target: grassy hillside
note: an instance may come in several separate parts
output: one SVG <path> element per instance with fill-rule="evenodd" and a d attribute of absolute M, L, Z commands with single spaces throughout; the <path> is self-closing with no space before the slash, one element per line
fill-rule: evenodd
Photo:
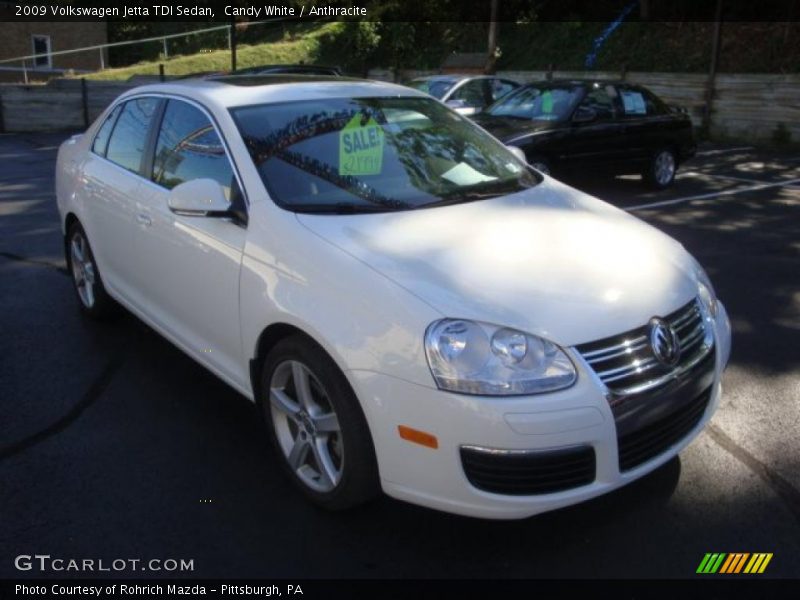
<path fill-rule="evenodd" d="M 326 51 L 330 46 L 330 40 L 337 38 L 344 23 L 335 22 L 318 25 L 294 31 L 274 40 L 259 44 L 239 44 L 237 50 L 237 64 L 238 68 L 267 64 L 300 63 L 338 64 L 331 52 Z M 106 80 L 124 80 L 134 75 L 158 75 L 158 63 L 164 63 L 166 75 L 178 76 L 200 71 L 229 70 L 231 63 L 230 51 L 226 50 L 209 50 L 186 56 L 176 56 L 166 60 L 144 61 L 126 67 L 111 69 L 88 75 L 89 79 Z"/>

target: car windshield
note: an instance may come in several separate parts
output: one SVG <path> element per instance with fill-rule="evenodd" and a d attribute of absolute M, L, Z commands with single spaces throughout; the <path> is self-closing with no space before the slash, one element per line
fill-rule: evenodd
<path fill-rule="evenodd" d="M 571 113 L 581 95 L 581 87 L 573 85 L 549 85 L 543 86 L 531 85 L 520 88 L 504 97 L 488 108 L 486 112 L 494 116 L 503 116 L 527 120 L 556 121 L 566 119 Z"/>
<path fill-rule="evenodd" d="M 407 84 L 408 86 L 428 94 L 441 100 L 456 82 L 449 80 L 425 79 L 416 79 L 418 80 L 413 80 Z"/>
<path fill-rule="evenodd" d="M 539 177 L 500 143 L 471 122 L 432 99 L 393 97 L 389 98 L 341 98 L 239 107 L 231 110 L 246 145 L 268 191 L 277 204 L 292 211 L 337 213 L 404 210 L 479 200 L 518 192 L 538 184 Z"/>

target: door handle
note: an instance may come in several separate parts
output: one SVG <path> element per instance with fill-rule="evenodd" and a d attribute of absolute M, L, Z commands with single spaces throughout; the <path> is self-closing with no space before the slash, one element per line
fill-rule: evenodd
<path fill-rule="evenodd" d="M 142 225 L 148 227 L 152 224 L 152 221 L 150 216 L 144 213 L 139 213 L 136 217 L 137 222 Z"/>

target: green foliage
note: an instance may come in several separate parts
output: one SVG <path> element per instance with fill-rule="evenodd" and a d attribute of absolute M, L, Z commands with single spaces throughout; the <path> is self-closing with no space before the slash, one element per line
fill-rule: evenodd
<path fill-rule="evenodd" d="M 408 56 L 413 55 L 416 47 L 416 30 L 415 23 L 405 22 L 391 22 L 383 24 L 382 30 L 382 37 L 384 41 L 383 48 L 383 54 L 385 58 L 386 66 L 397 69 L 404 67 Z"/>
<path fill-rule="evenodd" d="M 341 29 L 341 35 L 345 43 L 349 48 L 349 52 L 343 56 L 346 68 L 357 71 L 366 71 L 373 55 L 381 40 L 381 36 L 379 32 L 380 24 L 372 21 L 346 21 Z"/>
<path fill-rule="evenodd" d="M 621 71 L 624 66 L 631 71 L 681 72 L 708 72 L 713 34 L 713 22 L 643 22 L 632 20 L 623 23 L 608 39 L 598 54 L 595 70 Z M 504 54 L 498 62 L 498 69 L 525 70 L 542 70 L 552 63 L 561 70 L 582 70 L 587 53 L 591 50 L 594 40 L 608 24 L 600 22 L 559 22 L 499 23 L 499 44 Z M 725 23 L 722 27 L 722 41 L 718 71 L 723 73 L 796 72 L 800 69 L 800 23 Z"/>
<path fill-rule="evenodd" d="M 419 7 L 418 21 L 396 21 L 393 16 L 408 8 L 401 0 L 385 0 L 374 8 L 372 21 L 314 22 L 279 22 L 262 25 L 239 24 L 237 28 L 239 67 L 286 62 L 316 63 L 340 66 L 350 73 L 363 76 L 371 67 L 436 70 L 451 52 L 486 52 L 488 27 L 486 22 L 441 20 L 447 13 L 455 20 L 463 9 L 456 0 L 431 1 Z M 707 72 L 710 58 L 713 24 L 708 22 L 641 22 L 634 20 L 623 23 L 599 50 L 595 70 L 628 71 Z M 586 55 L 607 24 L 595 21 L 536 22 L 533 10 L 520 14 L 517 22 L 505 21 L 498 23 L 498 46 L 503 52 L 496 65 L 499 70 L 546 70 L 551 63 L 558 70 L 583 70 Z M 719 72 L 797 72 L 800 64 L 800 23 L 724 23 Z M 169 40 L 170 59 L 164 64 L 169 75 L 230 68 L 230 55 L 227 51 L 227 31 L 222 31 Z M 138 63 L 131 67 L 98 74 L 97 78 L 125 78 L 136 73 L 157 73 L 161 42 L 112 49 L 112 64 Z M 111 40 L 136 39 L 195 29 L 204 24 L 117 22 L 109 24 Z"/>

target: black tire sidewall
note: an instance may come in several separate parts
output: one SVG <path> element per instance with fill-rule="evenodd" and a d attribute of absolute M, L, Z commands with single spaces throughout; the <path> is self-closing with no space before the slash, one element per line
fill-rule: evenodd
<path fill-rule="evenodd" d="M 283 470 L 296 486 L 315 504 L 331 510 L 342 510 L 362 504 L 374 498 L 380 491 L 374 448 L 367 423 L 357 399 L 348 382 L 335 363 L 322 348 L 305 336 L 293 335 L 277 343 L 263 361 L 257 404 L 271 446 Z M 344 450 L 344 466 L 341 480 L 333 490 L 324 493 L 310 488 L 301 480 L 289 465 L 278 440 L 272 418 L 269 397 L 270 383 L 274 370 L 287 359 L 303 362 L 313 373 L 325 389 L 338 418 Z"/>

